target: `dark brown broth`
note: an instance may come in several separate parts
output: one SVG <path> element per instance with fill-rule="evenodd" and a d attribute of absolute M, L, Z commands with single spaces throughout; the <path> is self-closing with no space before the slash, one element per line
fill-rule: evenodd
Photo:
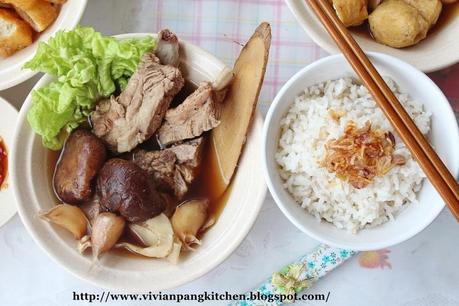
<path fill-rule="evenodd" d="M 354 33 L 366 38 L 373 39 L 369 26 L 368 22 L 366 20 L 364 23 L 358 26 L 350 27 L 351 31 Z"/>
<path fill-rule="evenodd" d="M 444 4 L 443 7 L 441 14 L 437 22 L 432 28 L 429 32 L 429 34 L 431 34 L 439 31 L 444 28 L 451 22 L 459 15 L 459 2 L 454 2 L 456 3 L 448 4 Z"/>

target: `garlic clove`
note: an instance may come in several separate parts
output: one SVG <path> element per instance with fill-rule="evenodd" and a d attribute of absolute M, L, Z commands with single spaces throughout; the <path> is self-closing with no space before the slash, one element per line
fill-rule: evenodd
<path fill-rule="evenodd" d="M 83 254 L 87 249 L 91 248 L 91 236 L 89 235 L 85 235 L 79 240 L 77 245 L 77 249 L 80 254 Z"/>
<path fill-rule="evenodd" d="M 79 206 L 82 211 L 84 212 L 88 219 L 91 225 L 92 224 L 93 224 L 95 219 L 100 212 L 100 206 L 99 199 L 95 196 L 92 200 L 84 203 Z"/>
<path fill-rule="evenodd" d="M 175 236 L 173 246 L 171 252 L 167 257 L 166 259 L 173 264 L 177 264 L 179 260 L 181 250 L 182 246 L 182 242 L 176 237 Z"/>
<path fill-rule="evenodd" d="M 168 256 L 172 249 L 172 245 L 171 244 L 171 248 L 167 247 L 166 248 L 164 244 L 157 245 L 159 246 L 141 247 L 127 242 L 123 242 L 116 245 L 116 247 L 120 248 L 124 248 L 129 251 L 133 253 L 147 257 L 156 258 L 163 258 Z"/>
<path fill-rule="evenodd" d="M 148 257 L 161 258 L 167 257 L 173 249 L 174 245 L 174 235 L 171 223 L 165 214 L 163 213 L 146 221 L 129 224 L 129 228 L 133 234 L 137 236 L 139 239 L 146 247 L 141 247 L 125 242 L 117 244 L 116 247 L 122 247 L 134 253 Z"/>
<path fill-rule="evenodd" d="M 169 218 L 163 213 L 155 217 L 147 220 L 143 222 L 132 223 L 129 225 L 129 229 L 147 246 L 155 245 L 160 241 L 166 241 L 169 243 L 171 240 L 173 243 L 173 230 Z"/>
<path fill-rule="evenodd" d="M 175 233 L 180 239 L 184 244 L 185 249 L 193 250 L 192 245 L 196 244 L 200 245 L 201 244 L 200 240 L 196 237 L 201 228 L 204 226 L 208 217 L 207 208 L 208 210 L 208 200 L 197 199 L 184 202 L 177 207 L 172 218 L 172 225 Z"/>
<path fill-rule="evenodd" d="M 89 221 L 82 210 L 76 206 L 71 205 L 67 204 L 59 204 L 48 211 L 39 213 L 39 217 L 47 221 L 57 225 L 69 231 L 73 234 L 74 238 L 79 240 L 87 233 L 88 225 Z"/>
<path fill-rule="evenodd" d="M 210 217 L 212 218 L 208 218 L 204 225 L 200 228 L 199 232 L 203 232 L 207 230 L 213 226 L 216 222 L 216 218 L 214 217 Z"/>
<path fill-rule="evenodd" d="M 91 243 L 93 250 L 93 254 L 97 259 L 101 254 L 110 250 L 116 243 L 122 234 L 125 226 L 125 219 L 112 213 L 108 212 L 104 212 L 99 214 L 98 214 L 94 221 L 92 229 L 91 239 Z"/>

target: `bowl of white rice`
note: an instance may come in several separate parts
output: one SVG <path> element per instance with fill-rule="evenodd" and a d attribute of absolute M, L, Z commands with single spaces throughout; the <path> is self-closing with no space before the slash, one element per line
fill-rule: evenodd
<path fill-rule="evenodd" d="M 263 160 L 265 176 L 272 195 L 282 212 L 301 230 L 313 238 L 327 244 L 355 250 L 372 250 L 391 246 L 411 238 L 429 225 L 438 215 L 444 207 L 444 202 L 430 183 L 412 155 L 365 87 L 357 77 L 342 55 L 335 55 L 320 60 L 304 68 L 290 79 L 278 93 L 268 112 L 264 127 Z M 408 64 L 390 56 L 370 52 L 370 58 L 408 113 L 456 178 L 459 173 L 459 130 L 455 116 L 446 98 L 439 88 L 424 74 Z"/>

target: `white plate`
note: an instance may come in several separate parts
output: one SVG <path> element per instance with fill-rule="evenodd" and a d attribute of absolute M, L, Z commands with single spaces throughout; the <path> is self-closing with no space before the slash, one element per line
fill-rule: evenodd
<path fill-rule="evenodd" d="M 396 57 L 408 63 L 425 72 L 429 72 L 439 70 L 459 62 L 459 41 L 458 37 L 459 29 L 459 18 L 455 18 L 445 26 L 431 34 L 422 42 L 412 47 L 401 49 L 392 48 L 378 43 L 367 35 L 353 33 L 354 37 L 365 52 L 371 51 L 383 53 Z M 324 28 L 306 1 L 294 0 L 285 0 L 290 9 L 307 34 L 323 49 L 332 54 L 338 53 L 339 49 Z"/>
<path fill-rule="evenodd" d="M 402 242 L 414 236 L 428 226 L 438 215 L 444 207 L 445 203 L 429 181 L 425 180 L 417 197 L 419 202 L 406 205 L 404 209 L 397 214 L 394 221 L 390 221 L 378 226 L 363 229 L 357 234 L 352 234 L 337 228 L 329 222 L 319 222 L 305 210 L 301 208 L 284 188 L 274 156 L 277 149 L 280 132 L 280 121 L 285 115 L 296 97 L 308 87 L 318 83 L 347 76 L 357 77 L 343 55 L 337 55 L 324 58 L 302 69 L 296 74 L 284 85 L 275 98 L 267 114 L 263 134 L 263 159 L 264 171 L 268 186 L 276 202 L 282 211 L 294 225 L 313 238 L 329 245 L 356 250 L 373 250 L 385 248 Z M 411 98 L 423 104 L 426 110 L 432 113 L 430 140 L 437 153 L 456 178 L 459 173 L 459 131 L 457 121 L 450 105 L 441 90 L 424 74 L 410 65 L 390 56 L 376 53 L 370 53 L 369 57 L 381 75 L 390 77 L 398 84 L 401 92 L 409 94 Z"/>
<path fill-rule="evenodd" d="M 245 237 L 255 221 L 264 200 L 267 189 L 263 178 L 258 151 L 261 145 L 262 118 L 258 113 L 255 118 L 239 163 L 238 169 L 233 179 L 231 193 L 224 209 L 217 222 L 203 237 L 202 244 L 196 251 L 182 257 L 179 265 L 174 265 L 164 260 L 125 257 L 111 253 L 104 255 L 99 265 L 93 265 L 91 256 L 81 256 L 76 249 L 76 242 L 68 232 L 37 218 L 37 212 L 49 209 L 55 205 L 55 198 L 49 181 L 47 159 L 47 150 L 42 146 L 40 137 L 32 131 L 26 119 L 27 112 L 32 103 L 30 93 L 20 113 L 13 151 L 15 164 L 13 178 L 15 185 L 15 193 L 18 200 L 18 212 L 29 233 L 50 257 L 78 277 L 102 287 L 119 290 L 136 291 L 159 291 L 185 284 L 205 274 L 217 266 L 235 250 Z M 224 63 L 200 48 L 182 41 L 181 46 L 181 65 L 185 78 L 197 83 L 206 80 L 215 80 L 226 67 Z M 51 77 L 45 76 L 36 84 L 35 88 L 41 87 L 52 81 Z M 117 37 L 122 38 L 142 37 L 148 34 L 128 34 Z"/>
<path fill-rule="evenodd" d="M 39 34 L 38 39 L 32 44 L 26 48 L 17 52 L 9 57 L 0 61 L 0 91 L 16 85 L 36 75 L 38 73 L 27 69 L 22 69 L 22 66 L 34 56 L 40 41 L 46 41 L 55 34 L 58 30 L 71 30 L 77 25 L 81 18 L 87 3 L 87 0 L 68 0 L 62 7 L 59 15 L 52 25 L 43 32 Z"/>
<path fill-rule="evenodd" d="M 6 146 L 8 154 L 8 174 L 6 180 L 5 189 L 0 189 L 0 226 L 4 225 L 5 223 L 15 215 L 17 209 L 16 206 L 16 202 L 13 191 L 11 176 L 11 172 L 13 168 L 11 151 L 13 143 L 13 139 L 18 115 L 17 110 L 7 102 L 7 101 L 0 97 L 0 136 L 3 140 Z"/>

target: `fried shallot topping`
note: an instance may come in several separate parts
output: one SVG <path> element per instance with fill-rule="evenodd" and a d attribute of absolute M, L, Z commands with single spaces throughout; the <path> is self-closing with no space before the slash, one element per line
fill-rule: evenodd
<path fill-rule="evenodd" d="M 389 172 L 395 165 L 404 165 L 406 162 L 405 156 L 394 154 L 395 142 L 395 138 L 391 132 L 385 132 L 380 129 L 374 129 L 368 120 L 363 128 L 358 128 L 354 121 L 349 121 L 346 126 L 343 135 L 339 138 L 328 141 L 325 145 L 326 153 L 325 157 L 321 162 L 321 166 L 326 168 L 330 173 L 335 173 L 338 178 L 347 182 L 357 189 L 362 189 L 369 185 L 376 176 L 382 176 Z"/>

